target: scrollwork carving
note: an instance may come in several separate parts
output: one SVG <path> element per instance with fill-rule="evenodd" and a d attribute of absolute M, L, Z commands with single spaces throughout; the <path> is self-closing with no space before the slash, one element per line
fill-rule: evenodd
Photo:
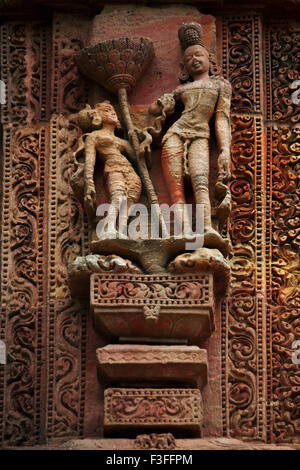
<path fill-rule="evenodd" d="M 273 395 L 271 411 L 273 415 L 274 425 L 272 435 L 275 442 L 290 442 L 295 440 L 300 430 L 300 393 L 299 388 L 300 378 L 299 365 L 293 363 L 292 356 L 294 351 L 293 346 L 294 341 L 300 340 L 299 321 L 299 309 L 283 307 L 274 307 L 272 314 L 272 343 L 273 347 L 272 368 L 273 372 L 272 389 Z"/>
<path fill-rule="evenodd" d="M 105 394 L 105 426 L 131 424 L 136 425 L 149 425 L 152 423 L 175 425 L 183 425 L 187 426 L 192 425 L 201 425 L 202 417 L 202 403 L 200 391 L 195 389 L 116 389 L 106 389 Z"/>
<path fill-rule="evenodd" d="M 10 122 L 15 126 L 18 124 L 26 124 L 28 116 L 26 74 L 27 76 L 27 62 L 26 58 L 27 48 L 27 32 L 25 24 L 12 23 L 8 25 L 2 26 L 2 31 L 3 39 L 6 43 L 1 55 L 1 65 L 3 68 L 3 77 L 7 90 L 7 97 L 9 97 L 2 113 L 2 122 Z"/>
<path fill-rule="evenodd" d="M 159 434 L 155 434 L 153 433 L 149 435 L 145 434 L 137 436 L 134 442 L 134 446 L 138 449 L 162 449 L 167 450 L 176 448 L 176 442 L 173 435 L 171 433 Z"/>
<path fill-rule="evenodd" d="M 53 59 L 52 102 L 52 108 L 55 112 L 62 113 L 75 113 L 82 109 L 87 101 L 87 91 L 85 82 L 79 75 L 77 68 L 73 60 L 74 54 L 84 47 L 87 37 L 87 30 L 88 22 L 82 17 L 79 22 L 74 19 L 65 22 L 58 17 L 54 25 L 53 48 L 52 55 Z"/>
<path fill-rule="evenodd" d="M 272 217 L 273 221 L 272 234 L 272 300 L 275 304 L 288 305 L 292 307 L 300 307 L 300 295 L 299 284 L 297 278 L 299 274 L 299 248 L 300 244 L 299 223 L 300 207 L 299 209 L 300 193 L 299 180 L 298 175 L 300 166 L 298 161 L 300 153 L 300 127 L 291 128 L 283 127 L 273 131 L 272 188 Z"/>
<path fill-rule="evenodd" d="M 268 38 L 270 50 L 270 60 L 271 86 L 272 100 L 271 115 L 274 120 L 283 121 L 289 119 L 294 123 L 299 122 L 300 115 L 296 105 L 292 100 L 292 94 L 294 91 L 292 84 L 295 80 L 299 80 L 299 69 L 297 55 L 300 43 L 300 31 L 299 26 L 295 23 L 287 22 L 287 24 L 272 24 L 268 26 Z"/>

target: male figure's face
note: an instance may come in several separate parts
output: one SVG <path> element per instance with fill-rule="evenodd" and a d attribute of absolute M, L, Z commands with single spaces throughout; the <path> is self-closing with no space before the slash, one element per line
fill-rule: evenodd
<path fill-rule="evenodd" d="M 202 46 L 198 45 L 194 45 L 187 48 L 184 53 L 184 63 L 189 75 L 193 77 L 208 73 L 209 68 L 209 57 L 207 52 Z"/>

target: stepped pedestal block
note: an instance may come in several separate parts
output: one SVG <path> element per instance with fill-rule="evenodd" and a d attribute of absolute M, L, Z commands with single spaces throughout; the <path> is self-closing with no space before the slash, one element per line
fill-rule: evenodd
<path fill-rule="evenodd" d="M 193 344 L 197 344 L 210 336 L 213 331 L 213 312 L 214 308 L 213 279 L 212 274 L 189 275 L 173 275 L 167 274 L 163 275 L 129 274 L 92 274 L 90 288 L 91 296 L 91 308 L 93 313 L 95 328 L 100 332 L 105 332 L 110 336 L 116 338 L 143 338 L 143 342 L 147 342 L 147 339 L 161 340 L 183 341 Z"/>
<path fill-rule="evenodd" d="M 117 385 L 120 383 L 133 384 L 148 383 L 160 383 L 168 385 L 175 384 L 188 384 L 193 387 L 202 388 L 207 382 L 207 351 L 196 346 L 179 346 L 175 345 L 171 346 L 127 345 L 122 345 L 116 344 L 97 349 L 97 367 L 100 381 L 110 385 Z"/>
<path fill-rule="evenodd" d="M 201 432 L 201 428 L 203 419 L 202 400 L 200 391 L 196 389 L 185 389 L 181 388 L 169 389 L 163 389 L 147 388 L 143 389 L 119 388 L 107 388 L 104 394 L 104 431 L 106 435 L 122 435 L 123 431 L 126 435 L 142 432 L 160 432 L 167 431 L 179 436 L 184 435 L 200 436 Z"/>

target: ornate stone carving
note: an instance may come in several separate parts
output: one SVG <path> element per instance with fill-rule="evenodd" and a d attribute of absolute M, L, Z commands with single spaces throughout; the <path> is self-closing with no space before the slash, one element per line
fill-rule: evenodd
<path fill-rule="evenodd" d="M 78 72 L 72 58 L 86 43 L 90 19 L 61 14 L 56 16 L 46 31 L 42 23 L 6 22 L 1 26 L 1 80 L 5 81 L 8 99 L 1 107 L 3 146 L 0 150 L 3 167 L 1 222 L 1 300 L 0 339 L 6 341 L 8 365 L 0 370 L 0 439 L 11 445 L 41 444 L 45 439 L 83 436 L 89 426 L 84 420 L 85 410 L 95 406 L 89 393 L 85 401 L 86 353 L 93 354 L 86 346 L 86 326 L 85 305 L 70 300 L 66 266 L 81 255 L 83 271 L 127 269 L 138 275 L 154 266 L 154 249 L 149 247 L 149 263 L 139 267 L 126 261 L 130 254 L 120 254 L 126 259 L 119 264 L 110 255 L 114 249 L 92 261 L 89 256 L 87 221 L 70 189 L 70 178 L 74 170 L 72 156 L 81 133 L 74 115 L 84 108 L 86 102 L 95 103 L 106 98 L 87 88 L 85 80 Z M 208 47 L 214 58 L 223 56 L 222 72 L 232 85 L 232 176 L 231 190 L 233 207 L 230 219 L 230 233 L 234 252 L 230 262 L 232 289 L 228 311 L 224 302 L 221 313 L 222 331 L 222 385 L 223 433 L 241 438 L 292 442 L 299 434 L 297 366 L 291 362 L 292 342 L 299 338 L 297 327 L 299 296 L 296 283 L 298 270 L 298 188 L 296 179 L 298 168 L 298 109 L 291 100 L 292 84 L 296 76 L 297 42 L 300 35 L 292 21 L 262 24 L 260 16 L 221 16 L 217 21 L 218 50 Z M 178 75 L 169 58 L 160 69 L 157 59 L 147 78 L 147 93 L 144 81 L 132 94 L 132 103 L 146 107 L 157 95 L 158 85 L 172 90 L 165 78 Z M 206 263 L 209 257 L 194 259 L 194 253 L 185 253 L 183 258 L 173 259 L 185 251 L 182 245 L 169 253 L 160 265 L 174 273 L 198 273 L 197 264 Z M 214 36 L 212 20 L 205 19 L 202 26 Z M 51 119 L 51 138 L 48 133 L 50 109 L 69 116 L 54 115 Z M 108 21 L 102 37 L 107 38 L 112 25 Z M 178 28 L 180 11 L 169 27 Z M 165 21 L 169 14 L 165 7 L 160 11 Z M 268 120 L 264 139 L 263 119 Z M 177 49 L 171 59 L 179 62 Z M 167 50 L 173 45 L 165 40 Z M 154 185 L 161 190 L 163 184 Z"/>
<path fill-rule="evenodd" d="M 48 438 L 52 439 L 78 435 L 82 433 L 82 426 L 81 421 L 83 416 L 85 385 L 82 379 L 82 375 L 85 369 L 85 337 L 86 333 L 85 318 L 87 313 L 85 305 L 79 302 L 75 302 L 70 299 L 62 299 L 56 301 L 52 300 L 49 307 L 48 322 L 48 334 L 49 354 L 50 360 L 48 374 L 48 405 L 49 412 L 47 416 L 47 430 Z"/>
<path fill-rule="evenodd" d="M 160 306 L 158 305 L 153 305 L 155 306 L 149 305 L 144 305 L 143 309 L 144 315 L 145 320 L 148 322 L 152 322 L 152 321 L 156 323 L 158 321 L 160 312 Z"/>
<path fill-rule="evenodd" d="M 75 147 L 78 135 L 78 131 L 77 127 L 62 115 L 53 115 L 51 122 L 51 152 L 50 175 L 51 180 L 50 191 L 50 198 L 51 202 L 50 211 L 50 215 L 52 222 L 49 233 L 51 255 L 54 254 L 55 264 L 49 270 L 50 293 L 51 297 L 58 298 L 66 298 L 69 294 L 69 289 L 67 283 L 67 264 L 72 262 L 80 252 L 84 245 L 83 220 L 82 210 L 79 203 L 73 194 L 70 184 L 70 180 L 73 172 L 73 158 L 72 151 Z"/>
<path fill-rule="evenodd" d="M 119 39 L 108 40 L 87 48 L 78 52 L 75 58 L 75 61 L 82 71 L 109 90 L 114 92 L 123 86 L 128 91 L 133 88 L 146 69 L 154 54 L 152 42 L 147 38 L 117 38 Z"/>
<path fill-rule="evenodd" d="M 101 332 L 105 332 L 118 337 L 124 336 L 131 337 L 186 338 L 195 343 L 210 335 L 213 329 L 212 316 L 213 300 L 212 296 L 213 282 L 211 275 L 154 276 L 150 275 L 107 275 L 93 274 L 91 278 L 91 305 L 93 312 L 95 327 Z M 160 308 L 159 316 L 155 323 L 145 321 L 144 312 L 144 306 L 152 308 L 156 306 Z"/>
<path fill-rule="evenodd" d="M 178 434 L 183 433 L 188 431 L 199 435 L 202 423 L 202 403 L 200 390 L 190 389 L 133 389 L 111 388 L 104 391 L 105 403 L 104 428 L 106 433 L 113 431 L 121 432 L 124 428 L 128 433 L 130 430 L 149 429 L 153 429 L 157 430 L 167 428 Z"/>
<path fill-rule="evenodd" d="M 230 84 L 215 76 L 209 77 L 209 54 L 202 46 L 202 30 L 200 24 L 188 23 L 181 27 L 179 35 L 184 50 L 198 50 L 202 54 L 195 67 L 193 56 L 188 64 L 189 55 L 185 57 L 185 66 L 194 82 L 177 88 L 173 95 L 165 95 L 149 108 L 150 114 L 155 117 L 153 127 L 148 127 L 142 131 L 134 128 L 128 108 L 127 95 L 144 71 L 153 56 L 153 47 L 150 41 L 144 38 L 132 39 L 125 38 L 113 39 L 91 46 L 77 53 L 75 60 L 81 70 L 110 91 L 118 94 L 122 118 L 126 126 L 129 139 L 132 145 L 131 152 L 127 142 L 128 153 L 136 164 L 148 198 L 148 202 L 154 210 L 163 233 L 167 231 L 158 202 L 158 198 L 148 173 L 145 156 L 149 156 L 151 139 L 149 133 L 155 136 L 159 135 L 166 117 L 174 112 L 175 103 L 174 98 L 185 103 L 187 113 L 189 108 L 188 97 L 199 96 L 207 100 L 207 105 L 215 115 L 215 130 L 219 151 L 218 165 L 219 169 L 215 189 L 215 202 L 212 209 L 209 196 L 208 179 L 209 154 L 208 147 L 210 115 L 206 117 L 199 107 L 192 123 L 186 124 L 186 113 L 171 127 L 163 139 L 162 164 L 172 203 L 176 203 L 175 220 L 183 214 L 185 228 L 182 238 L 191 237 L 192 221 L 188 222 L 183 191 L 183 172 L 180 184 L 181 202 L 172 199 L 178 191 L 173 188 L 174 171 L 167 167 L 174 164 L 175 158 L 171 151 L 167 164 L 165 145 L 169 139 L 177 139 L 181 154 L 177 166 L 191 178 L 196 203 L 204 206 L 204 246 L 218 248 L 226 256 L 229 251 L 229 242 L 220 233 L 230 210 L 230 192 L 226 185 L 230 175 L 229 165 L 230 155 Z M 127 240 L 115 240 L 116 234 L 114 230 L 107 233 L 99 233 L 91 238 L 91 250 L 100 253 L 117 253 L 122 256 L 126 253 L 139 261 L 146 272 L 165 272 L 167 260 L 185 250 L 179 240 L 154 239 L 148 244 L 143 241 Z M 86 210 L 95 227 L 96 191 L 93 177 L 96 149 L 103 154 L 103 144 L 97 146 L 93 137 L 107 134 L 107 121 L 101 131 L 93 127 L 93 132 L 81 138 L 78 151 L 78 170 L 73 179 L 73 186 L 77 195 L 84 203 Z M 112 226 L 119 212 L 119 198 L 123 197 L 127 202 L 128 210 L 138 200 L 140 192 L 139 180 L 124 157 L 119 153 L 108 148 L 109 160 L 115 159 L 116 163 L 109 166 L 109 173 L 106 168 L 109 162 L 105 163 L 104 171 L 109 189 L 109 199 L 112 207 L 107 216 L 108 222 Z M 100 127 L 99 117 L 100 107 L 105 108 L 108 104 L 104 102 L 93 111 L 89 106 L 78 114 L 79 125 L 90 132 L 93 119 L 97 121 L 96 126 Z M 204 160 L 199 166 L 197 146 L 204 145 Z M 124 216 L 119 218 L 119 231 L 126 227 L 128 212 Z M 201 269 L 201 255 L 196 250 L 193 256 L 200 260 L 194 265 Z M 149 247 L 154 256 L 155 262 L 152 267 L 149 259 Z M 119 171 L 121 159 L 128 179 Z M 111 132 L 112 142 L 120 142 Z M 85 163 L 82 163 L 81 155 L 84 148 Z M 115 127 L 119 121 L 115 114 Z M 179 261 L 182 270 L 185 263 Z"/>
<path fill-rule="evenodd" d="M 272 260 L 271 273 L 272 277 L 271 294 L 271 302 L 278 305 L 289 305 L 292 307 L 300 307 L 300 289 L 298 281 L 300 256 L 299 255 L 300 239 L 298 231 L 300 208 L 299 210 L 300 191 L 299 178 L 296 176 L 299 170 L 300 140 L 300 126 L 290 128 L 286 127 L 282 127 L 273 130 L 272 179 L 272 218 L 273 222 L 272 229 Z"/>
<path fill-rule="evenodd" d="M 138 435 L 135 440 L 134 443 L 135 448 L 143 450 L 151 449 L 155 449 L 168 450 L 176 448 L 176 442 L 174 437 L 171 433 L 159 434 L 153 433 L 149 435 L 146 434 Z"/>
<path fill-rule="evenodd" d="M 195 363 L 200 360 L 201 362 L 206 354 L 205 350 L 201 350 L 196 346 L 153 346 L 131 345 L 133 346 L 125 345 L 110 345 L 97 350 L 97 356 L 101 363 L 128 363 L 132 362 L 145 363 L 155 362 L 163 364 L 173 362 Z"/>
<path fill-rule="evenodd" d="M 51 156 L 50 164 L 49 205 L 49 240 L 48 289 L 49 302 L 47 318 L 48 326 L 48 333 L 47 337 L 49 358 L 48 373 L 48 409 L 52 411 L 47 416 L 47 435 L 51 438 L 58 438 L 77 435 L 82 432 L 85 384 L 84 380 L 80 380 L 80 373 L 84 374 L 86 321 L 86 305 L 73 301 L 70 297 L 70 291 L 67 282 L 67 265 L 76 259 L 79 253 L 86 254 L 87 242 L 84 231 L 84 220 L 79 202 L 72 193 L 70 179 L 73 172 L 73 153 L 79 132 L 75 124 L 62 115 L 53 115 L 51 121 L 51 140 L 50 144 Z"/>
<path fill-rule="evenodd" d="M 29 92 L 30 102 L 29 118 L 32 120 L 49 120 L 50 104 L 50 80 L 48 79 L 50 71 L 50 60 L 47 47 L 51 40 L 51 33 L 49 25 L 46 23 L 32 23 L 30 30 L 30 46 L 28 49 L 28 70 L 29 84 L 28 88 Z"/>
<path fill-rule="evenodd" d="M 89 287 L 90 277 L 92 273 L 129 273 L 142 274 L 141 270 L 129 260 L 127 260 L 115 255 L 104 256 L 95 254 L 91 254 L 84 257 L 77 257 L 73 262 L 68 265 L 68 270 L 69 286 L 73 297 L 87 297 L 89 294 Z"/>
<path fill-rule="evenodd" d="M 265 252 L 265 242 L 262 227 L 264 204 L 264 159 L 262 133 L 262 116 L 250 116 L 249 111 L 262 111 L 262 101 L 260 85 L 262 79 L 259 42 L 260 20 L 257 16 L 224 18 L 222 22 L 223 42 L 222 46 L 223 56 L 223 73 L 232 83 L 232 106 L 233 110 L 232 121 L 232 181 L 231 185 L 232 203 L 232 211 L 230 217 L 230 232 L 233 248 L 233 256 L 230 261 L 232 276 L 232 290 L 230 294 L 228 308 L 222 307 L 224 327 L 227 332 L 223 341 L 223 387 L 224 405 L 228 411 L 224 415 L 224 433 L 235 437 L 256 438 L 264 438 L 267 417 L 265 405 L 256 398 L 263 395 L 263 349 L 264 341 L 268 341 L 263 325 L 266 309 L 263 297 L 265 283 L 263 267 Z"/>
<path fill-rule="evenodd" d="M 147 134 L 143 136 L 144 140 L 142 147 L 140 144 L 137 129 L 134 128 L 130 114 L 127 95 L 135 85 L 137 81 L 144 72 L 154 55 L 152 42 L 147 38 L 142 37 L 133 39 L 125 38 L 120 38 L 113 40 L 105 41 L 95 46 L 91 46 L 77 53 L 75 60 L 77 64 L 84 73 L 105 87 L 118 95 L 122 118 L 127 129 L 129 139 L 132 145 L 132 149 L 126 144 L 126 149 L 133 160 L 135 160 L 150 203 L 156 205 L 158 202 L 157 196 L 149 176 L 145 158 L 145 152 L 148 148 Z M 133 180 L 131 189 L 132 195 L 128 194 L 129 203 L 137 202 L 140 192 L 139 181 L 135 181 L 134 172 L 130 174 L 128 165 L 127 168 L 127 176 Z M 112 179 L 117 167 L 120 168 L 119 164 L 115 165 L 111 165 L 109 178 Z M 116 192 L 116 186 L 111 191 L 110 195 Z M 118 122 L 116 114 L 114 120 L 116 126 Z M 121 183 L 121 179 L 119 174 L 119 186 Z M 119 155 L 118 162 L 122 159 Z M 126 165 L 124 160 L 122 166 Z M 124 195 L 124 190 L 120 197 Z M 101 105 L 105 108 L 105 104 Z M 127 185 L 129 181 L 127 178 Z"/>
<path fill-rule="evenodd" d="M 241 16 L 224 17 L 222 21 L 222 30 L 223 42 L 222 46 L 223 66 L 223 74 L 230 82 L 232 86 L 232 113 L 247 113 L 250 111 L 261 111 L 261 106 L 262 100 L 260 84 L 260 52 L 261 50 L 259 42 L 260 30 L 260 20 L 258 16 Z"/>
<path fill-rule="evenodd" d="M 27 63 L 26 59 L 27 49 L 27 32 L 26 25 L 21 23 L 15 23 L 1 26 L 1 79 L 4 81 L 6 90 L 6 103 L 1 108 L 1 122 L 6 123 L 10 122 L 15 126 L 18 124 L 26 125 L 28 117 L 27 94 L 27 83 L 26 79 L 27 69 Z"/>
<path fill-rule="evenodd" d="M 74 55 L 86 45 L 88 33 L 89 21 L 81 15 L 80 17 L 67 17 L 61 13 L 54 16 L 53 29 L 51 59 L 52 59 L 51 66 L 52 73 L 51 78 L 51 106 L 52 112 L 59 113 L 75 113 L 84 107 L 87 100 L 87 86 L 83 78 L 80 76 L 73 59 Z"/>
<path fill-rule="evenodd" d="M 12 446 L 26 443 L 34 445 L 41 428 L 38 419 L 41 413 L 41 349 L 42 335 L 41 326 L 43 322 L 44 310 L 42 306 L 44 301 L 43 274 L 46 266 L 43 254 L 44 245 L 43 234 L 43 213 L 45 205 L 44 193 L 45 189 L 45 151 L 46 129 L 42 127 L 37 129 L 26 128 L 14 131 L 7 129 L 4 135 L 4 192 L 2 222 L 2 248 L 5 254 L 1 268 L 1 300 L 2 304 L 1 336 L 6 342 L 8 363 L 5 377 L 2 381 L 5 392 L 5 404 L 8 410 L 2 429 L 2 438 Z M 5 330 L 5 337 L 2 335 Z"/>
<path fill-rule="evenodd" d="M 266 34 L 267 48 L 266 46 L 267 58 L 268 91 L 267 113 L 268 119 L 273 119 L 279 121 L 284 121 L 289 119 L 294 123 L 298 122 L 300 118 L 299 112 L 296 105 L 292 100 L 292 95 L 294 91 L 292 84 L 295 80 L 299 80 L 299 73 L 297 57 L 297 53 L 300 43 L 300 33 L 299 24 L 290 22 L 286 23 L 279 22 L 273 23 L 267 26 Z"/>
<path fill-rule="evenodd" d="M 92 276 L 92 290 L 91 305 L 96 307 L 99 305 L 104 305 L 107 301 L 122 302 L 124 300 L 131 304 L 139 304 L 141 300 L 146 303 L 153 304 L 168 304 L 172 305 L 181 303 L 191 305 L 205 305 L 209 304 L 209 289 L 211 286 L 211 278 L 205 275 L 199 276 L 174 276 L 133 275 L 112 275 L 108 276 L 96 275 Z"/>
<path fill-rule="evenodd" d="M 192 252 L 179 255 L 169 264 L 168 268 L 171 273 L 181 274 L 182 273 L 194 273 L 205 272 L 212 273 L 214 277 L 214 292 L 216 297 L 222 297 L 225 293 L 229 291 L 230 275 L 230 268 L 220 251 L 216 249 L 201 248 Z"/>
<path fill-rule="evenodd" d="M 299 408 L 300 403 L 299 382 L 300 378 L 299 365 L 293 363 L 292 356 L 294 350 L 292 346 L 294 341 L 300 340 L 300 335 L 298 329 L 299 316 L 300 312 L 299 309 L 283 307 L 274 307 L 272 314 L 272 346 L 273 350 L 272 363 L 272 402 L 271 413 L 274 424 L 272 431 L 272 437 L 275 442 L 289 442 L 294 441 L 299 432 L 300 414 Z"/>

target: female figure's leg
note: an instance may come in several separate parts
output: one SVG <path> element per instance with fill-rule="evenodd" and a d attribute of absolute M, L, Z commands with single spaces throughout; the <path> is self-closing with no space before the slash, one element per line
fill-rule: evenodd
<path fill-rule="evenodd" d="M 126 181 L 123 173 L 114 170 L 105 172 L 106 179 L 106 183 L 109 195 L 110 201 L 109 200 L 110 206 L 108 213 L 106 217 L 107 226 L 109 227 L 106 233 L 106 238 L 110 232 L 113 237 L 114 232 L 112 228 L 116 228 L 117 224 L 118 214 L 119 216 L 120 205 L 122 200 L 126 199 Z"/>
<path fill-rule="evenodd" d="M 141 192 L 141 180 L 130 165 L 123 171 L 111 171 L 107 172 L 106 181 L 107 186 L 110 197 L 111 208 L 107 217 L 108 223 L 116 224 L 118 216 L 119 216 L 118 226 L 120 238 L 127 225 L 128 215 L 132 205 L 138 202 Z M 120 206 L 120 204 L 126 204 L 126 206 Z"/>
<path fill-rule="evenodd" d="M 132 206 L 138 202 L 140 197 L 141 191 L 141 180 L 132 167 L 130 167 L 126 173 L 125 178 L 126 189 L 126 193 L 127 211 L 123 211 L 119 215 L 119 232 L 123 234 L 123 232 L 127 226 L 128 219 L 130 212 Z"/>

